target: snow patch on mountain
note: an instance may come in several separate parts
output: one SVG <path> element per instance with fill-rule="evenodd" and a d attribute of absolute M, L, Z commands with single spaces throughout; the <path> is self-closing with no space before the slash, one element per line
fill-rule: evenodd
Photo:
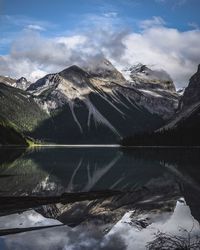
<path fill-rule="evenodd" d="M 93 117 L 95 124 L 97 127 L 97 123 L 101 123 L 104 124 L 113 131 L 116 135 L 120 136 L 119 132 L 115 129 L 109 121 L 101 114 L 91 102 L 87 100 L 88 101 L 85 101 L 86 106 L 87 106 L 89 111 L 88 118 L 88 123 L 87 121 L 88 127 L 90 126 L 91 118 L 92 117 Z"/>
<path fill-rule="evenodd" d="M 160 85 L 160 87 L 166 89 L 166 90 L 175 91 L 175 87 L 171 78 L 168 73 L 163 70 L 153 70 L 149 68 L 146 65 L 138 64 L 126 69 L 124 69 L 123 72 L 125 72 L 126 76 L 129 76 L 129 81 L 132 81 L 134 85 L 135 84 L 147 84 L 145 85 L 153 84 L 157 85 L 156 84 Z"/>
<path fill-rule="evenodd" d="M 172 81 L 169 75 L 163 71 L 154 71 L 148 68 L 144 65 L 137 65 L 130 68 L 129 70 L 131 81 L 127 81 L 124 77 L 108 60 L 105 59 L 84 68 L 84 70 L 76 66 L 72 66 L 56 74 L 50 74 L 40 79 L 29 87 L 28 90 L 29 91 L 36 96 L 46 96 L 45 104 L 41 106 L 50 112 L 53 108 L 57 108 L 66 103 L 73 102 L 77 99 L 82 100 L 87 100 L 90 93 L 94 92 L 97 93 L 119 111 L 119 110 L 114 103 L 116 102 L 124 105 L 116 93 L 120 93 L 122 95 L 128 100 L 133 100 L 141 106 L 149 110 L 152 114 L 157 114 L 166 119 L 173 115 L 178 105 L 178 100 L 179 96 L 176 92 Z M 58 98 L 56 105 L 49 101 L 49 92 Z M 109 98 L 104 95 L 106 92 L 111 97 Z M 65 101 L 60 101 L 59 98 L 65 99 Z"/>

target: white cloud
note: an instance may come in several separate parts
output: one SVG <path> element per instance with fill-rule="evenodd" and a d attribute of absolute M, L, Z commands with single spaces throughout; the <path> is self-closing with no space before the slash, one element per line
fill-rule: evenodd
<path fill-rule="evenodd" d="M 200 28 L 198 24 L 194 22 L 189 22 L 188 25 L 190 27 L 193 29 L 199 30 Z"/>
<path fill-rule="evenodd" d="M 13 41 L 9 55 L 0 56 L 0 75 L 9 75 L 13 77 L 19 77 L 24 76 L 33 81 L 47 73 L 56 72 L 73 64 L 82 65 L 87 62 L 92 63 L 92 61 L 104 56 L 111 60 L 118 68 L 140 62 L 152 66 L 166 70 L 174 80 L 178 88 L 179 87 L 187 85 L 189 78 L 196 70 L 197 66 L 200 62 L 200 31 L 196 29 L 192 29 L 188 31 L 181 31 L 164 26 L 166 22 L 160 17 L 153 17 L 152 20 L 144 20 L 139 22 L 140 32 L 128 31 L 117 25 L 117 18 L 101 16 L 98 17 L 90 16 L 89 21 L 95 20 L 95 25 L 81 32 L 79 30 L 76 34 L 69 36 L 60 36 L 49 38 L 42 36 L 38 30 L 25 30 L 19 38 Z"/>
<path fill-rule="evenodd" d="M 114 18 L 118 16 L 118 13 L 116 12 L 107 12 L 103 14 L 104 16 L 110 18 Z"/>
<path fill-rule="evenodd" d="M 194 30 L 183 32 L 179 31 L 176 29 L 171 29 L 164 27 L 154 27 L 149 29 L 144 30 L 143 33 L 133 33 L 127 36 L 124 41 L 126 49 L 124 55 L 124 60 L 132 64 L 136 62 L 140 62 L 145 64 L 152 65 L 162 68 L 167 71 L 171 75 L 175 82 L 178 87 L 183 86 L 187 84 L 190 77 L 196 70 L 197 66 L 200 62 L 200 43 L 198 42 L 200 39 L 200 31 Z"/>
<path fill-rule="evenodd" d="M 144 20 L 140 22 L 139 23 L 139 24 L 142 29 L 146 29 L 157 26 L 164 26 L 166 24 L 164 20 L 160 17 L 159 16 L 155 16 L 151 19 Z"/>
<path fill-rule="evenodd" d="M 30 25 L 26 26 L 27 29 L 34 30 L 43 31 L 46 29 L 40 25 L 33 24 L 29 24 Z"/>
<path fill-rule="evenodd" d="M 70 49 L 73 49 L 80 45 L 84 44 L 86 42 L 87 38 L 85 36 L 81 35 L 73 35 L 75 36 L 66 37 L 62 36 L 64 37 L 59 37 L 55 38 L 55 43 L 59 43 L 64 45 L 65 46 Z"/>
<path fill-rule="evenodd" d="M 44 71 L 44 70 L 37 69 L 35 70 L 30 73 L 30 77 L 29 78 L 33 80 L 33 81 L 41 78 L 49 73 L 49 72 Z"/>

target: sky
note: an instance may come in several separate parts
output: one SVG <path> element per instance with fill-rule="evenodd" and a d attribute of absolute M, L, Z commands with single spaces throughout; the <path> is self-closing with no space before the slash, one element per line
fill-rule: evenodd
<path fill-rule="evenodd" d="M 0 0 L 0 74 L 17 78 L 24 76 L 30 80 L 34 81 L 48 73 L 57 72 L 73 64 L 81 65 L 92 63 L 92 61 L 104 57 L 108 59 L 120 70 L 126 67 L 139 63 L 145 64 L 152 68 L 163 69 L 167 71 L 171 76 L 178 88 L 186 86 L 191 76 L 195 72 L 200 61 L 200 0 L 72 0 L 36 0 L 32 1 L 22 0 Z"/>

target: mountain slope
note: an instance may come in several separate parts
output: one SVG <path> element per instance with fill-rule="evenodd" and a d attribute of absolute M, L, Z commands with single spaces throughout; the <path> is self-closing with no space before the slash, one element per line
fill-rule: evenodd
<path fill-rule="evenodd" d="M 200 123 L 200 65 L 197 71 L 191 78 L 189 82 L 188 86 L 185 90 L 180 100 L 179 107 L 177 111 L 171 120 L 164 126 L 152 133 L 143 133 L 123 139 L 121 143 L 124 145 L 144 145 L 153 146 L 157 145 L 162 146 L 200 146 L 200 129 L 199 131 Z"/>
<path fill-rule="evenodd" d="M 9 127 L 5 125 L 0 124 L 0 146 L 5 145 L 22 145 L 26 146 L 28 145 L 25 138 L 19 133 L 14 130 L 14 129 Z"/>
<path fill-rule="evenodd" d="M 181 110 L 183 110 L 188 107 L 200 101 L 200 65 L 199 65 L 196 73 L 190 78 L 188 86 L 186 87 L 183 95 L 180 101 L 180 106 L 179 104 Z"/>
<path fill-rule="evenodd" d="M 33 135 L 39 138 L 41 134 L 45 135 L 45 140 L 61 143 L 116 143 L 122 136 L 126 136 L 132 132 L 147 131 L 151 131 L 159 127 L 163 124 L 163 119 L 155 113 L 152 113 L 145 107 L 141 103 L 142 98 L 146 99 L 140 92 L 126 84 L 126 81 L 122 74 L 115 69 L 109 61 L 103 61 L 99 67 L 96 66 L 87 71 L 77 66 L 72 66 L 56 74 L 50 74 L 40 79 L 29 87 L 28 91 L 35 97 L 35 101 L 45 110 L 49 113 L 51 119 L 47 120 L 39 127 L 34 131 Z M 51 131 L 52 123 L 54 127 Z"/>
<path fill-rule="evenodd" d="M 153 70 L 142 64 L 137 64 L 127 69 L 123 70 L 124 74 L 128 80 L 126 84 L 138 91 L 142 97 L 141 100 L 140 105 L 142 105 L 146 108 L 152 113 L 156 113 L 157 114 L 166 120 L 170 119 L 174 114 L 178 106 L 180 95 L 176 91 L 175 86 L 171 78 L 168 73 L 163 70 Z"/>
<path fill-rule="evenodd" d="M 199 119 L 200 113 L 200 66 L 199 64 L 197 71 L 190 79 L 189 83 L 182 96 L 180 100 L 179 107 L 175 115 L 168 124 L 165 125 L 163 129 L 172 129 L 181 127 L 190 128 L 198 128 L 198 127 L 200 123 L 200 117 Z"/>
<path fill-rule="evenodd" d="M 20 89 L 25 90 L 31 85 L 31 82 L 29 81 L 24 77 L 22 77 L 18 79 L 14 79 L 9 77 L 1 76 L 0 77 L 0 82 L 10 86 L 15 87 Z"/>
<path fill-rule="evenodd" d="M 152 70 L 144 65 L 138 65 L 129 69 L 130 79 L 128 80 L 107 59 L 101 59 L 81 68 L 75 65 L 65 69 L 58 73 L 47 75 L 32 84 L 31 84 L 23 77 L 18 80 L 7 78 L 2 78 L 2 83 L 0 83 L 0 121 L 4 122 L 26 136 L 30 136 L 38 140 L 55 143 L 69 144 L 100 143 L 117 143 L 122 138 L 135 133 L 150 132 L 155 130 L 163 126 L 164 122 L 173 116 L 178 106 L 179 95 L 176 93 L 174 85 L 170 77 L 166 72 Z M 8 85 L 16 86 L 14 88 Z"/>
<path fill-rule="evenodd" d="M 28 133 L 36 128 L 43 120 L 48 118 L 48 116 L 35 102 L 31 96 L 31 95 L 24 91 L 16 88 L 12 87 L 0 82 L 0 123 L 6 124 L 11 127 L 22 133 L 28 134 Z"/>

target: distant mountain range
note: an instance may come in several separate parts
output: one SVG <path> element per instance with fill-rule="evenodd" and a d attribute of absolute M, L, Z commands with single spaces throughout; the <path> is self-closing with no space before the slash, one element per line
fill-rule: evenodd
<path fill-rule="evenodd" d="M 59 73 L 49 74 L 32 84 L 23 77 L 17 80 L 8 77 L 0 76 L 0 125 L 4 128 L 10 128 L 23 137 L 27 137 L 40 142 L 49 143 L 72 144 L 85 144 L 89 143 L 93 144 L 114 144 L 119 142 L 122 138 L 130 136 L 134 134 L 151 133 L 156 130 L 173 128 L 183 121 L 187 123 L 187 120 L 194 116 L 194 114 L 199 109 L 200 93 L 199 81 L 200 75 L 200 70 L 192 77 L 188 86 L 185 90 L 183 95 L 179 92 L 177 92 L 171 78 L 165 71 L 159 70 L 153 70 L 142 64 L 135 65 L 120 72 L 106 59 L 102 59 L 90 65 L 81 68 L 75 65 L 65 69 Z M 13 140 L 0 140 L 0 144 L 13 144 Z M 194 118 L 195 123 L 198 118 Z"/>

